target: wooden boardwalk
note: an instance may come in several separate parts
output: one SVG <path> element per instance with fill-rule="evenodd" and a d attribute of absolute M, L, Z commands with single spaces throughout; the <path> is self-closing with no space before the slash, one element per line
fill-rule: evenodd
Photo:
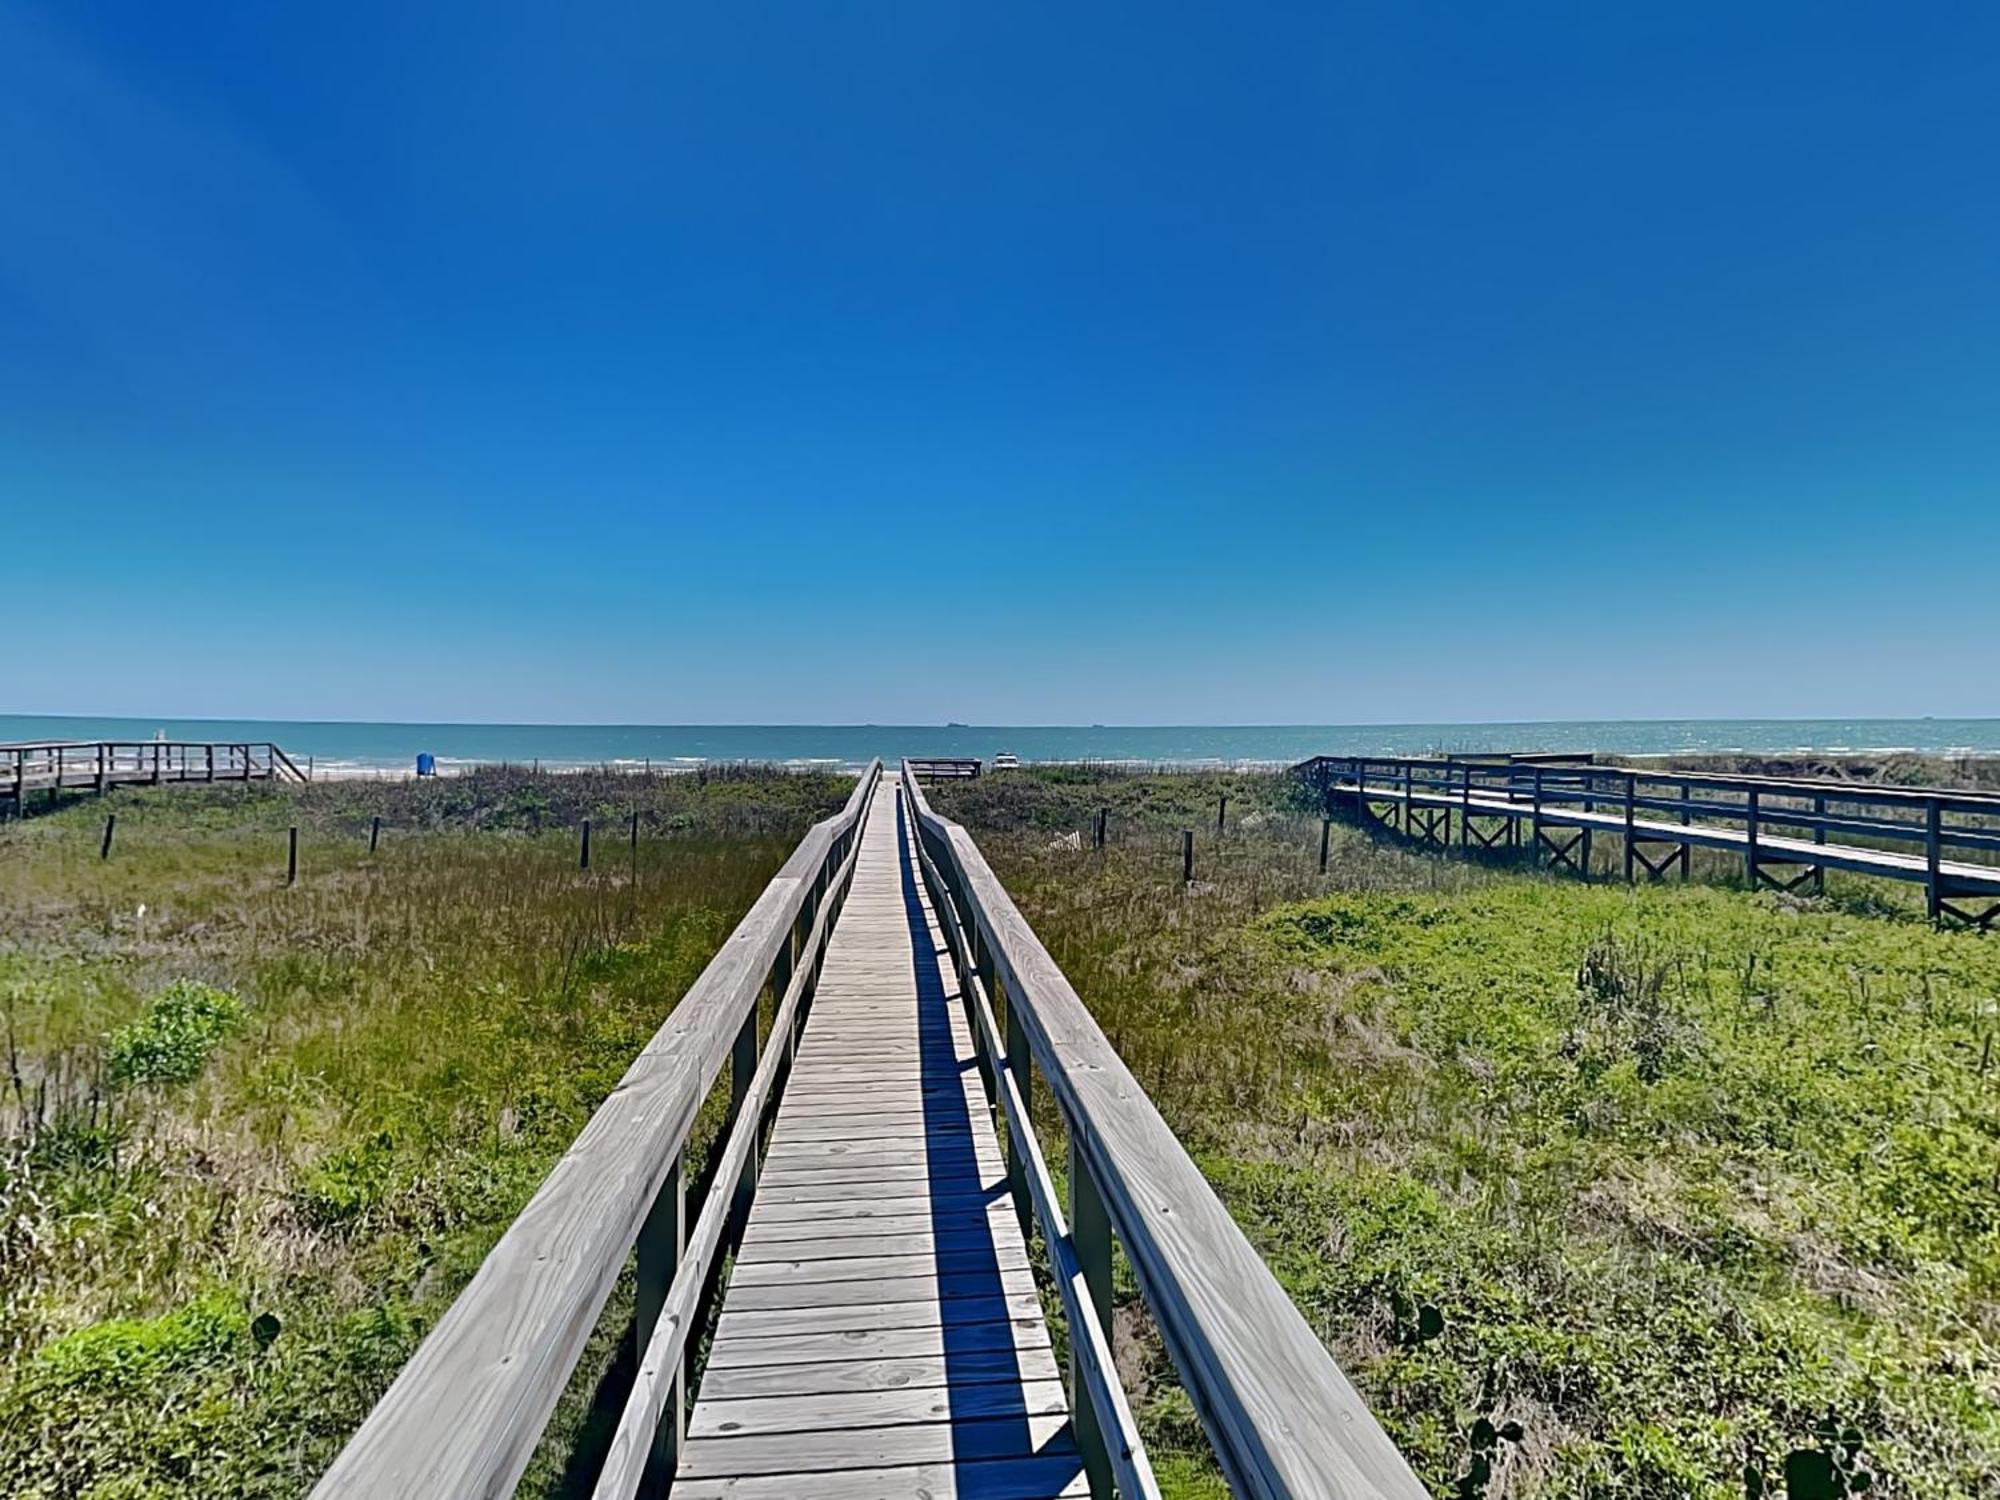
<path fill-rule="evenodd" d="M 161 741 L 43 741 L 0 744 L 0 800 L 18 814 L 26 810 L 30 794 L 43 791 L 53 800 L 61 790 L 104 791 L 115 785 L 156 785 L 189 782 L 269 780 L 305 782 L 308 778 L 281 748 L 269 742 L 191 742 Z"/>
<path fill-rule="evenodd" d="M 1984 790 L 1861 785 L 1824 778 L 1787 778 L 1584 765 L 1451 761 L 1433 758 L 1317 757 L 1294 768 L 1318 793 L 1326 816 L 1345 805 L 1372 823 L 1383 805 L 1394 815 L 1396 831 L 1435 849 L 1522 847 L 1554 868 L 1589 874 L 1594 834 L 1621 840 L 1625 878 L 1663 878 L 1672 867 L 1688 877 L 1688 852 L 1699 847 L 1739 858 L 1752 886 L 1820 891 L 1828 869 L 1924 885 L 1931 917 L 1986 929 L 2000 922 L 2000 797 Z"/>
<path fill-rule="evenodd" d="M 677 1498 L 930 1496 L 937 1500 L 1018 1500 L 1089 1494 L 966 1020 L 930 902 L 917 875 L 900 795 L 880 795 L 869 810 L 847 903 L 835 928 L 772 1134 L 672 1489 Z"/>
<path fill-rule="evenodd" d="M 1161 1500 L 1112 1350 L 1114 1245 L 1200 1418 L 1230 1491 L 1249 1500 L 1424 1500 L 1426 1491 L 1148 1099 L 963 829 L 930 808 L 913 765 L 891 778 L 873 761 L 838 814 L 815 824 L 645 1047 L 315 1487 L 316 1500 L 483 1500 L 516 1492 L 627 1268 L 636 1264 L 629 1379 L 597 1394 L 623 1406 L 608 1445 L 570 1457 L 604 1500 L 1047 1500 Z M 729 1121 L 695 1186 L 687 1142 L 727 1070 Z M 1052 1173 L 1028 1107 L 1035 1096 L 1062 1118 L 1067 1170 Z M 1064 1358 L 1058 1361 L 1043 1307 L 1061 1308 Z"/>

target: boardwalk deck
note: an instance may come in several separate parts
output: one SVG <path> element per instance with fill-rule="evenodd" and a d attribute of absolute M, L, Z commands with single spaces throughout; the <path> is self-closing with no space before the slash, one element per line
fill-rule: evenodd
<path fill-rule="evenodd" d="M 914 863 L 902 800 L 885 791 L 871 806 L 849 895 L 832 939 L 769 1146 L 684 1446 L 674 1496 L 703 1500 L 813 1495 L 821 1500 L 920 1495 L 947 1500 L 1017 1500 L 1089 1494 L 962 1006 L 956 1002 L 942 938 Z"/>

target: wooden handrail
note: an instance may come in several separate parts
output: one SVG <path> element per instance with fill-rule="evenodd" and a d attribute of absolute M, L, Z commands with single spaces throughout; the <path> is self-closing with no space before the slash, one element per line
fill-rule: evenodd
<path fill-rule="evenodd" d="M 512 1494 L 601 1314 L 605 1301 L 665 1189 L 678 1191 L 681 1156 L 691 1125 L 780 961 L 793 962 L 800 922 L 817 913 L 820 898 L 856 843 L 869 800 L 882 776 L 879 759 L 863 771 L 841 813 L 814 826 L 593 1116 L 317 1485 L 314 1497 L 496 1497 Z M 795 968 L 810 967 L 817 955 L 798 955 Z"/>
<path fill-rule="evenodd" d="M 1118 1380 L 1108 1320 L 1098 1314 L 1099 1300 L 1109 1306 L 1109 1245 L 1080 1245 L 1058 1201 L 1027 1102 L 1031 1063 L 1026 1042 L 1017 1028 L 1003 1044 L 988 986 L 980 972 L 975 933 L 966 926 L 963 898 L 934 858 L 920 823 L 915 841 L 920 867 L 955 966 L 982 1074 L 1006 1121 L 1010 1179 L 1026 1195 L 1043 1230 L 1054 1282 L 1064 1306 L 1075 1373 L 1072 1407 L 1087 1401 L 1089 1421 L 1077 1424 L 1087 1466 L 1103 1465 L 1094 1492 L 1114 1480 L 1121 1500 L 1157 1500 L 1160 1492 L 1129 1404 Z M 921 774 L 918 762 L 905 760 L 902 770 L 913 824 L 922 799 L 911 791 Z M 1101 1272 L 1094 1279 L 1086 1258 Z"/>
<path fill-rule="evenodd" d="M 915 777 L 906 770 L 903 790 L 922 828 L 932 835 L 939 870 L 950 885 L 1070 1132 L 1073 1164 L 1088 1172 L 1233 1490 L 1257 1500 L 1423 1499 L 1428 1493 L 1239 1228 L 1020 913 L 966 830 L 931 810 Z"/>

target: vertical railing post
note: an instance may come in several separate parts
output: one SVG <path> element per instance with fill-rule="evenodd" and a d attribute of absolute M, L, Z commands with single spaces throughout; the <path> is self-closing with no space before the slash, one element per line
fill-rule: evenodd
<path fill-rule="evenodd" d="M 591 821 L 590 818 L 584 818 L 581 823 L 580 838 L 580 857 L 579 868 L 587 871 L 590 867 Z"/>
<path fill-rule="evenodd" d="M 777 1009 L 782 1006 L 794 970 L 794 958 L 797 939 L 797 926 L 796 921 L 790 929 L 774 961 L 770 979 L 774 1010 L 774 1025 Z M 789 1067 L 799 1030 L 795 1023 L 784 1040 L 786 1062 Z"/>
<path fill-rule="evenodd" d="M 108 782 L 107 746 L 101 742 L 96 747 L 95 791 L 101 795 L 105 790 Z"/>
<path fill-rule="evenodd" d="M 961 906 L 960 915 L 974 960 L 974 970 L 991 1006 L 1001 994 L 1001 986 L 991 951 L 980 930 L 976 919 L 968 908 Z M 964 998 L 968 1027 L 990 1107 L 998 1101 L 998 1089 L 993 1060 L 986 1046 L 984 1029 L 979 1023 L 975 994 L 971 985 L 966 984 Z"/>
<path fill-rule="evenodd" d="M 1748 789 L 1745 808 L 1746 838 L 1746 878 L 1753 891 L 1757 886 L 1759 873 L 1758 844 L 1760 816 L 1760 791 L 1754 786 Z"/>
<path fill-rule="evenodd" d="M 1097 1319 L 1108 1340 L 1112 1329 L 1112 1237 L 1110 1221 L 1101 1195 L 1072 1130 L 1069 1156 L 1070 1238 Z M 1093 1500 L 1108 1500 L 1112 1493 L 1112 1477 L 1106 1444 L 1085 1384 L 1076 1350 L 1082 1339 L 1073 1332 L 1070 1342 L 1070 1402 L 1075 1433 Z"/>
<path fill-rule="evenodd" d="M 286 881 L 287 886 L 295 884 L 297 876 L 298 856 L 298 827 L 294 825 L 289 828 L 288 843 L 288 861 Z"/>
<path fill-rule="evenodd" d="M 1020 1006 L 1012 994 L 1006 992 L 1003 980 L 1001 990 L 1006 1000 L 1006 1062 L 1020 1099 L 1024 1125 L 1031 1123 L 1033 1072 L 1027 1033 Z M 1024 1142 L 1014 1139 L 1011 1127 L 1009 1131 L 1007 1166 L 1010 1186 L 1023 1236 L 1032 1239 L 1034 1211 L 1029 1188 Z"/>
<path fill-rule="evenodd" d="M 100 860 L 108 860 L 112 847 L 115 828 L 115 814 L 107 814 L 101 845 Z"/>
<path fill-rule="evenodd" d="M 1636 775 L 1629 772 L 1626 777 L 1624 804 L 1624 874 L 1628 884 L 1633 882 L 1635 874 L 1635 821 Z"/>
<path fill-rule="evenodd" d="M 754 997 L 731 1050 L 731 1093 L 726 1122 L 719 1139 L 726 1142 L 731 1132 L 739 1123 L 758 1064 L 759 999 Z M 747 1155 L 741 1176 L 733 1188 L 730 1238 L 733 1243 L 739 1238 L 747 1218 L 759 1171 L 759 1152 L 754 1146 Z M 749 1128 L 759 1129 L 759 1123 L 753 1121 Z"/>
<path fill-rule="evenodd" d="M 1543 841 L 1542 815 L 1544 786 L 1544 772 L 1538 764 L 1533 771 L 1532 797 L 1531 852 L 1534 862 L 1539 865 Z"/>
<path fill-rule="evenodd" d="M 1328 867 L 1331 817 L 1322 817 L 1318 867 L 1321 874 L 1325 873 Z"/>
<path fill-rule="evenodd" d="M 1822 846 L 1827 842 L 1827 831 L 1825 825 L 1827 814 L 1827 800 L 1824 795 L 1816 795 L 1813 803 L 1816 822 L 1814 832 L 1814 844 Z M 1826 867 L 1823 862 L 1814 866 L 1814 882 L 1815 894 L 1824 895 Z"/>
<path fill-rule="evenodd" d="M 374 854 L 377 849 L 381 827 L 381 819 L 378 814 L 371 819 L 371 828 L 369 846 L 369 853 Z"/>
<path fill-rule="evenodd" d="M 1691 824 L 1691 810 L 1692 784 L 1683 780 L 1680 790 L 1680 822 L 1684 827 Z M 1691 870 L 1691 854 L 1692 844 L 1684 838 L 1681 844 L 1679 854 L 1680 869 L 1683 883 L 1689 881 Z"/>
<path fill-rule="evenodd" d="M 1938 798 L 1930 797 L 1926 805 L 1926 827 L 1925 832 L 1927 909 L 1930 920 L 1935 924 L 1941 921 L 1943 913 L 1941 881 L 1942 825 L 1941 804 Z"/>
<path fill-rule="evenodd" d="M 1585 883 L 1589 883 L 1591 877 L 1593 830 L 1586 822 L 1582 827 L 1581 844 L 1581 877 Z M 1595 771 L 1588 771 L 1583 775 L 1582 811 L 1587 816 L 1595 814 L 1596 796 Z"/>
<path fill-rule="evenodd" d="M 1470 762 L 1463 762 L 1461 768 L 1460 843 L 1461 851 L 1469 849 L 1470 841 L 1470 820 L 1472 804 L 1472 770 Z"/>
<path fill-rule="evenodd" d="M 1194 878 L 1194 836 L 1192 830 L 1183 830 L 1182 837 L 1183 871 L 1183 885 L 1191 884 Z"/>
<path fill-rule="evenodd" d="M 685 1150 L 677 1152 L 638 1237 L 633 1354 L 635 1361 L 644 1356 L 685 1249 Z M 695 1340 L 691 1337 L 681 1366 L 672 1373 L 669 1392 L 654 1439 L 643 1494 L 664 1494 L 674 1475 L 685 1439 L 687 1364 L 694 1351 Z"/>

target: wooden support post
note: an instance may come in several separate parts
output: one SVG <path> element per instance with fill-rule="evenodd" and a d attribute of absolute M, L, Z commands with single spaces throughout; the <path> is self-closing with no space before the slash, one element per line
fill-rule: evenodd
<path fill-rule="evenodd" d="M 115 825 L 115 814 L 108 814 L 106 817 L 100 852 L 100 860 L 108 860 L 112 847 Z"/>
<path fill-rule="evenodd" d="M 677 1152 L 638 1237 L 633 1359 L 640 1358 L 649 1343 L 686 1246 L 685 1199 L 685 1151 Z M 676 1470 L 685 1438 L 687 1371 L 685 1361 L 672 1377 L 671 1388 L 656 1433 L 642 1494 L 665 1494 Z M 697 1342 L 690 1336 L 686 1355 L 691 1359 Z"/>
<path fill-rule="evenodd" d="M 206 773 L 206 780 L 211 782 L 215 780 L 214 747 L 213 743 L 203 745 L 204 750 Z"/>
<path fill-rule="evenodd" d="M 977 977 L 997 1017 L 999 1007 L 1005 1000 L 1005 993 L 989 948 L 980 935 L 975 921 L 968 930 L 968 938 L 973 950 Z M 979 1023 L 976 1013 L 976 998 L 968 986 L 965 997 L 968 1025 L 989 1108 L 997 1102 L 998 1090 L 993 1060 L 985 1047 L 984 1029 Z"/>
<path fill-rule="evenodd" d="M 151 780 L 154 785 L 160 784 L 162 779 L 161 753 L 162 749 L 161 745 L 156 741 L 152 747 L 152 769 Z"/>
<path fill-rule="evenodd" d="M 27 786 L 26 765 L 26 750 L 15 750 L 15 790 L 14 797 L 16 819 L 25 819 L 25 802 Z"/>
<path fill-rule="evenodd" d="M 770 987 L 775 1017 L 777 1008 L 781 1007 L 794 970 L 794 956 L 797 943 L 797 930 L 795 924 L 776 956 L 770 978 Z M 794 1024 L 784 1041 L 787 1068 L 794 1053 L 804 1009 L 802 1004 L 795 1016 Z"/>
<path fill-rule="evenodd" d="M 1069 1168 L 1071 1242 L 1097 1318 L 1108 1339 L 1112 1330 L 1112 1230 L 1102 1196 L 1072 1135 Z M 1069 1385 L 1073 1425 L 1093 1500 L 1108 1500 L 1112 1493 L 1112 1478 L 1105 1440 L 1083 1381 L 1082 1372 L 1074 1351 L 1079 1340 L 1072 1336 Z"/>
<path fill-rule="evenodd" d="M 1461 851 L 1468 849 L 1470 842 L 1470 825 L 1472 798 L 1471 766 L 1469 762 L 1461 764 L 1461 775 L 1460 835 L 1459 840 Z"/>
<path fill-rule="evenodd" d="M 286 882 L 288 886 L 296 883 L 298 860 L 298 827 L 294 825 L 289 828 L 288 841 L 288 861 Z"/>
<path fill-rule="evenodd" d="M 1094 847 L 1101 852 L 1106 846 L 1108 815 L 1108 809 L 1100 806 L 1096 815 L 1095 826 Z"/>
<path fill-rule="evenodd" d="M 381 819 L 379 815 L 372 818 L 369 846 L 369 853 L 374 854 L 377 849 L 381 827 Z"/>
<path fill-rule="evenodd" d="M 1033 1072 L 1028 1036 L 1020 1007 L 1010 997 L 1006 1009 L 1006 1061 L 1020 1098 L 1024 1114 L 1032 1120 Z M 1030 1190 L 1023 1142 L 1015 1139 L 1010 1127 L 1008 1134 L 1007 1166 L 1010 1186 L 1023 1236 L 1031 1240 L 1034 1223 L 1034 1209 Z"/>
<path fill-rule="evenodd" d="M 629 841 L 633 857 L 636 863 L 639 840 L 640 816 L 636 808 L 630 812 Z"/>
<path fill-rule="evenodd" d="M 1532 799 L 1532 835 L 1531 850 L 1535 863 L 1539 864 L 1543 839 L 1542 818 L 1543 794 L 1543 771 L 1538 765 L 1533 772 Z"/>
<path fill-rule="evenodd" d="M 1753 786 L 1747 793 L 1745 813 L 1746 833 L 1746 878 L 1753 891 L 1757 887 L 1759 870 L 1758 845 L 1760 814 L 1760 792 Z"/>
<path fill-rule="evenodd" d="M 1216 831 L 1218 839 L 1222 837 L 1225 831 L 1226 814 L 1228 799 L 1226 792 L 1219 797 Z"/>
<path fill-rule="evenodd" d="M 1941 883 L 1942 821 L 1940 800 L 1932 796 L 1926 803 L 1925 844 L 1927 909 L 1930 920 L 1934 923 L 1940 922 L 1943 914 L 1943 904 Z"/>
<path fill-rule="evenodd" d="M 732 1047 L 731 1062 L 731 1094 L 727 1120 L 719 1140 L 726 1142 L 732 1129 L 739 1123 L 745 1101 L 758 1066 L 759 1006 L 753 1001 Z M 748 1154 L 739 1181 L 727 1190 L 733 1191 L 729 1240 L 733 1244 L 739 1243 L 747 1220 L 759 1170 L 759 1152 L 754 1147 Z"/>
<path fill-rule="evenodd" d="M 1412 766 L 1406 758 L 1401 765 L 1402 800 L 1401 805 L 1401 830 L 1406 836 L 1410 833 L 1412 809 L 1411 805 L 1412 783 Z"/>
<path fill-rule="evenodd" d="M 1628 885 L 1635 880 L 1635 810 L 1636 776 L 1628 774 L 1626 778 L 1624 805 L 1624 874 Z"/>
<path fill-rule="evenodd" d="M 1328 868 L 1331 819 L 1323 816 L 1319 852 L 1319 873 L 1324 874 Z"/>
<path fill-rule="evenodd" d="M 1183 865 L 1183 885 L 1193 882 L 1194 877 L 1194 836 L 1192 830 L 1183 830 L 1182 841 Z"/>
<path fill-rule="evenodd" d="M 588 817 L 582 820 L 580 834 L 580 869 L 589 870 L 590 864 L 591 821 Z"/>
<path fill-rule="evenodd" d="M 1690 807 L 1692 788 L 1691 783 L 1683 782 L 1681 786 L 1681 801 L 1680 820 L 1683 826 L 1691 824 L 1691 811 Z M 1680 846 L 1679 857 L 1680 870 L 1684 884 L 1690 879 L 1692 844 L 1684 840 Z"/>
<path fill-rule="evenodd" d="M 1824 795 L 1816 795 L 1814 799 L 1814 811 L 1817 822 L 1814 831 L 1814 841 L 1816 845 L 1823 845 L 1827 842 L 1825 825 L 1826 815 L 1826 799 Z M 1822 863 L 1814 866 L 1814 880 L 1815 894 L 1824 895 L 1826 866 Z"/>
<path fill-rule="evenodd" d="M 247 782 L 251 779 L 251 758 L 248 744 L 237 747 L 241 755 L 241 779 Z"/>
<path fill-rule="evenodd" d="M 104 743 L 99 743 L 96 747 L 95 791 L 100 794 L 104 792 L 108 783 L 107 748 Z"/>

